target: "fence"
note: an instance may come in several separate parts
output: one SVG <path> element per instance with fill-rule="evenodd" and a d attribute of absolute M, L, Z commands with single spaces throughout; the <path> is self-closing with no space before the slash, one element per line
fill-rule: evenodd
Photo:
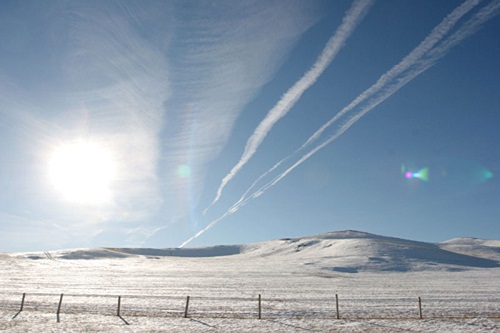
<path fill-rule="evenodd" d="M 149 317 L 213 318 L 270 319 L 285 318 L 316 319 L 394 319 L 480 318 L 500 318 L 500 296 L 476 296 L 472 298 L 448 297 L 340 297 L 336 294 L 331 297 L 301 298 L 264 297 L 260 294 L 252 297 L 170 296 L 124 295 L 70 294 L 27 293 L 20 295 L 1 295 L 5 298 L 0 301 L 0 309 L 4 311 L 12 311 L 14 320 L 25 311 L 38 311 L 46 313 L 54 313 L 58 322 L 63 314 L 93 314 L 118 316 L 127 325 L 126 317 L 142 316 Z"/>

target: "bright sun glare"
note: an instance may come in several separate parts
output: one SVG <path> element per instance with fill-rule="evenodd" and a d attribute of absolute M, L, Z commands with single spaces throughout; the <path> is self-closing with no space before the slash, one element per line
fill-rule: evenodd
<path fill-rule="evenodd" d="M 55 187 L 67 200 L 78 203 L 104 203 L 108 201 L 112 198 L 112 192 L 110 186 L 115 177 L 115 166 L 110 153 L 106 148 L 96 143 L 88 141 L 77 141 L 58 146 L 53 152 L 50 161 L 49 170 L 52 183 Z"/>

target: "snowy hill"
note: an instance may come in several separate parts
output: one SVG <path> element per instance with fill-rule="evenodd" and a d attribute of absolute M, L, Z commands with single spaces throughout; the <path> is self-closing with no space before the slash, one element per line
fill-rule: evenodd
<path fill-rule="evenodd" d="M 376 235 L 363 232 L 348 230 L 298 238 L 289 238 L 244 245 L 221 246 L 198 248 L 149 249 L 145 248 L 108 248 L 63 250 L 49 253 L 25 254 L 19 255 L 32 259 L 42 259 L 46 258 L 55 260 L 69 259 L 123 258 L 136 256 L 157 257 L 213 257 L 234 255 L 252 258 L 260 257 L 267 258 L 271 257 L 286 261 L 294 261 L 299 265 L 306 265 L 310 268 L 338 272 L 387 271 L 405 272 L 412 271 L 443 270 L 454 271 L 478 268 L 500 267 L 500 241 L 494 241 L 466 238 L 456 239 L 441 243 L 430 243 Z"/>
<path fill-rule="evenodd" d="M 461 242 L 457 239 L 452 245 L 446 242 L 436 244 L 382 236 L 356 231 L 341 231 L 307 237 L 279 240 L 248 245 L 243 248 L 243 253 L 265 256 L 275 255 L 306 260 L 307 264 L 335 271 L 344 272 L 373 271 L 397 271 L 446 270 L 461 270 L 471 268 L 477 268 L 500 267 L 498 247 L 494 246 L 496 241 L 482 241 L 480 246 L 469 246 L 467 242 Z M 496 258 L 493 253 L 497 254 Z"/>
<path fill-rule="evenodd" d="M 500 261 L 500 240 L 488 240 L 473 238 L 456 238 L 439 244 L 442 249 L 445 249 L 453 252 L 471 255 L 482 258 Z"/>
<path fill-rule="evenodd" d="M 375 235 L 356 231 L 341 231 L 305 237 L 281 239 L 244 245 L 173 249 L 115 248 L 89 248 L 31 253 L 0 253 L 0 331 L 17 332 L 44 332 L 48 331 L 83 332 L 93 331 L 120 332 L 150 332 L 165 328 L 170 332 L 301 332 L 305 331 L 380 332 L 414 331 L 419 332 L 485 332 L 500 331 L 498 320 L 499 307 L 500 265 L 498 259 L 498 241 L 492 241 L 464 238 L 436 244 Z M 423 320 L 418 320 L 417 298 L 423 302 Z M 340 320 L 335 320 L 337 298 L 340 305 Z M 55 313 L 60 303 L 61 318 Z M 257 320 L 261 308 L 263 320 Z"/>

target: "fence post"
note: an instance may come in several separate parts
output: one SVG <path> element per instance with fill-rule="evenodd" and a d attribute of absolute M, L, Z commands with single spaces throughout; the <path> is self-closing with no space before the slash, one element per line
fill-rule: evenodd
<path fill-rule="evenodd" d="M 258 319 L 262 319 L 262 301 L 261 294 L 259 294 L 258 297 Z"/>
<path fill-rule="evenodd" d="M 23 293 L 21 304 L 19 312 L 22 312 L 23 310 L 25 300 L 26 294 L 27 293 Z"/>
<path fill-rule="evenodd" d="M 61 293 L 57 311 L 57 321 L 59 324 L 60 320 L 60 313 L 63 297 L 63 295 L 65 294 Z"/>
<path fill-rule="evenodd" d="M 423 319 L 422 310 L 422 306 L 421 297 L 418 297 L 418 303 L 419 315 L 419 319 Z"/>
<path fill-rule="evenodd" d="M 335 294 L 336 304 L 336 319 L 340 319 L 339 308 L 339 303 L 338 294 Z"/>
<path fill-rule="evenodd" d="M 184 318 L 188 318 L 188 314 L 189 304 L 190 296 L 187 296 L 185 310 L 184 314 Z"/>
<path fill-rule="evenodd" d="M 120 317 L 121 303 L 121 296 L 118 296 L 118 300 L 117 311 L 117 316 Z"/>
<path fill-rule="evenodd" d="M 20 309 L 13 317 L 12 319 L 15 319 L 23 310 L 26 294 L 27 293 L 23 293 Z"/>
<path fill-rule="evenodd" d="M 121 296 L 118 296 L 117 314 L 117 316 L 127 325 L 129 325 L 129 323 L 122 317 L 120 312 L 121 310 Z"/>

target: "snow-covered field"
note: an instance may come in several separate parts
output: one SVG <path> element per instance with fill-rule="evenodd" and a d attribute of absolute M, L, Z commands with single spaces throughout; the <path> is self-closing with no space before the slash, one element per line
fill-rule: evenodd
<path fill-rule="evenodd" d="M 0 330 L 20 332 L 89 332 L 93 331 L 112 332 L 328 332 L 395 332 L 404 331 L 427 332 L 483 332 L 500 331 L 500 242 L 471 239 L 458 239 L 438 244 L 423 243 L 350 231 L 293 239 L 284 239 L 255 244 L 197 249 L 89 249 L 65 250 L 48 253 L 20 253 L 0 254 Z M 419 319 L 418 297 L 421 297 L 423 319 Z M 20 309 L 23 292 L 26 296 L 23 310 L 13 319 Z M 337 319 L 335 294 L 339 299 L 339 319 Z M 63 293 L 58 324 L 56 313 Z M 184 317 L 189 295 L 188 319 Z M 259 295 L 261 295 L 261 319 L 259 319 Z M 117 316 L 119 295 L 121 318 Z"/>

